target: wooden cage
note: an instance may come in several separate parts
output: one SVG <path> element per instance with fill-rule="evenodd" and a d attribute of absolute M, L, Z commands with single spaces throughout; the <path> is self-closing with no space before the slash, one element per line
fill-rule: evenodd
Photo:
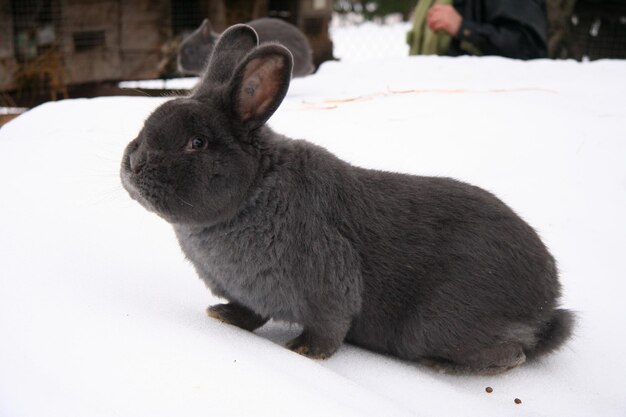
<path fill-rule="evenodd" d="M 150 79 L 177 75 L 172 64 L 180 38 L 198 27 L 204 18 L 210 18 L 215 28 L 220 31 L 231 25 L 264 16 L 281 18 L 299 27 L 308 37 L 314 51 L 315 65 L 332 58 L 332 45 L 328 30 L 332 12 L 332 0 L 274 1 L 270 0 L 0 0 L 0 92 L 19 92 L 25 88 L 39 87 L 54 99 L 59 95 L 67 96 L 67 86 L 112 81 Z"/>

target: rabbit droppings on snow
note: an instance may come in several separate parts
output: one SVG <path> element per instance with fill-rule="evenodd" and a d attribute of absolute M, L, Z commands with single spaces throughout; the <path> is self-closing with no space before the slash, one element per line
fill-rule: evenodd
<path fill-rule="evenodd" d="M 257 32 L 260 43 L 277 42 L 289 49 L 293 58 L 292 77 L 303 77 L 312 73 L 315 69 L 312 60 L 312 53 L 310 45 L 305 35 L 295 26 L 277 18 L 260 18 L 246 23 Z M 199 28 L 183 40 L 179 48 L 178 57 L 178 69 L 182 74 L 200 75 L 205 68 L 213 47 L 219 38 L 220 34 L 213 31 L 210 21 L 206 18 Z"/>
<path fill-rule="evenodd" d="M 274 132 L 264 124 L 281 103 L 289 86 L 292 58 L 288 50 L 277 44 L 260 45 L 255 31 L 244 24 L 228 28 L 216 45 L 200 84 L 189 97 L 168 101 L 153 112 L 138 135 L 125 149 L 120 178 L 131 197 L 172 224 L 183 251 L 211 291 L 229 302 L 208 308 L 209 316 L 252 331 L 272 318 L 303 325 L 302 333 L 287 344 L 290 349 L 313 358 L 328 358 L 345 340 L 372 350 L 454 369 L 492 373 L 514 368 L 530 357 L 557 349 L 571 334 L 573 317 L 569 311 L 556 308 L 560 290 L 555 262 L 534 230 L 492 194 L 477 187 L 448 178 L 423 177 L 358 168 L 340 160 L 321 147 L 302 140 L 292 140 Z"/>

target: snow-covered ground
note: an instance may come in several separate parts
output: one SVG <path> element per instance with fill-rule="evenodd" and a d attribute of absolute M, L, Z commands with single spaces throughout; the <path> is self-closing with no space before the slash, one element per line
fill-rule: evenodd
<path fill-rule="evenodd" d="M 136 135 L 148 114 L 166 99 L 121 97 L 59 101 L 35 108 L 0 128 L 0 417 L 219 416 L 626 416 L 625 302 L 626 191 L 626 61 L 584 63 L 544 61 L 520 62 L 497 58 L 387 58 L 326 63 L 315 76 L 294 80 L 287 99 L 269 123 L 279 132 L 321 144 L 344 159 L 361 166 L 426 175 L 453 176 L 495 192 L 537 229 L 559 262 L 564 289 L 563 306 L 577 311 L 580 319 L 574 339 L 559 353 L 496 377 L 439 374 L 431 369 L 345 345 L 328 361 L 311 361 L 282 347 L 299 329 L 274 321 L 252 334 L 205 317 L 203 308 L 215 302 L 181 254 L 170 226 L 132 201 L 120 186 L 117 172 L 124 145 Z"/>
<path fill-rule="evenodd" d="M 0 115 L 11 115 L 18 114 L 22 113 L 27 110 L 26 108 L 12 107 L 0 107 Z"/>

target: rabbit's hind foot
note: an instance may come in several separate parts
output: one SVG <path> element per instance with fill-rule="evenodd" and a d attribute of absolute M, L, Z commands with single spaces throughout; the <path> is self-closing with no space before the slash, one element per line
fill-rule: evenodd
<path fill-rule="evenodd" d="M 431 367 L 440 372 L 456 374 L 464 374 L 471 373 L 475 374 L 492 375 L 499 374 L 510 370 L 522 364 L 527 360 L 521 344 L 513 342 L 506 342 L 484 348 L 465 357 L 457 356 L 454 361 L 446 358 L 430 357 L 421 359 L 420 363 Z"/>

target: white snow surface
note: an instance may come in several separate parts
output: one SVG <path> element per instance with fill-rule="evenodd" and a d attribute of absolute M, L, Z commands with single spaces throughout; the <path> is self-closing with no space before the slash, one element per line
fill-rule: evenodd
<path fill-rule="evenodd" d="M 314 361 L 291 352 L 282 345 L 299 331 L 297 326 L 272 322 L 253 334 L 206 317 L 204 308 L 220 300 L 210 295 L 180 251 L 170 225 L 132 201 L 119 184 L 118 169 L 124 147 L 137 134 L 148 114 L 167 99 L 117 97 L 50 102 L 29 111 L 0 128 L 0 417 L 221 416 L 626 416 L 624 294 L 626 227 L 626 61 L 575 62 L 546 60 L 523 62 L 497 58 L 464 58 L 418 57 L 324 64 L 316 75 L 293 81 L 287 98 L 269 123 L 276 131 L 320 144 L 354 165 L 422 175 L 451 176 L 480 186 L 497 194 L 536 228 L 559 262 L 563 291 L 562 305 L 579 313 L 575 337 L 558 353 L 498 376 L 450 375 L 345 344 L 330 360 Z"/>
<path fill-rule="evenodd" d="M 190 90 L 197 84 L 199 77 L 180 77 L 182 78 L 162 79 L 143 80 L 127 81 L 123 81 L 118 84 L 120 88 L 129 89 L 161 90 Z"/>

